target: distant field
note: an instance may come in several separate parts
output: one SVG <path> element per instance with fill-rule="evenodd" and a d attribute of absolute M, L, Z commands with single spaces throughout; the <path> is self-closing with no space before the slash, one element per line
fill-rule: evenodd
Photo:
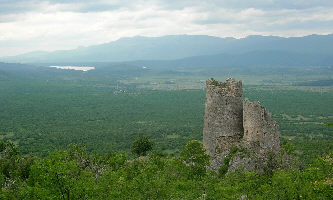
<path fill-rule="evenodd" d="M 239 67 L 233 68 L 188 68 L 162 69 L 154 68 L 143 70 L 138 73 L 120 80 L 123 84 L 135 84 L 138 88 L 175 90 L 180 89 L 200 89 L 204 88 L 205 82 L 206 79 L 213 77 L 217 80 L 224 80 L 230 77 L 236 78 L 238 80 L 242 80 L 244 85 L 264 85 L 287 86 L 297 86 L 297 89 L 303 88 L 298 86 L 332 86 L 331 83 L 333 79 L 333 67 L 294 67 L 296 68 L 289 67 L 267 68 L 258 66 L 260 67 L 254 68 Z M 302 87 L 306 89 L 310 87 Z"/>

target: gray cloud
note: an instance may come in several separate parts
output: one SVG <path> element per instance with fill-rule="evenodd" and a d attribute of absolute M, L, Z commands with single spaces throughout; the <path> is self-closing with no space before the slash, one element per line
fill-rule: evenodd
<path fill-rule="evenodd" d="M 0 14 L 20 13 L 32 11 L 40 9 L 40 5 L 47 4 L 55 5 L 60 4 L 72 6 L 65 9 L 77 12 L 94 12 L 117 9 L 127 7 L 135 7 L 135 5 L 140 5 L 155 4 L 160 6 L 165 9 L 183 9 L 187 7 L 192 7 L 203 6 L 203 8 L 221 7 L 225 8 L 238 9 L 251 8 L 275 10 L 276 9 L 304 9 L 318 7 L 333 7 L 333 1 L 327 0 L 251 0 L 204 0 L 206 1 L 198 0 L 181 0 L 183 1 L 175 0 L 115 0 L 111 1 L 105 0 L 31 0 L 0 0 Z"/>
<path fill-rule="evenodd" d="M 333 7 L 333 1 L 327 0 L 204 0 L 206 1 L 198 0 L 181 0 L 183 1 L 175 0 L 155 0 L 154 3 L 159 3 L 165 7 L 163 8 L 174 9 L 182 9 L 188 7 L 199 5 L 205 5 L 205 7 L 219 7 L 235 9 L 253 8 L 269 10 L 282 9 L 304 9 L 318 7 Z"/>
<path fill-rule="evenodd" d="M 0 55 L 20 53 L 35 50 L 43 50 L 66 49 L 106 42 L 118 39 L 122 37 L 129 37 L 138 35 L 149 36 L 157 36 L 173 34 L 203 34 L 224 37 L 243 37 L 253 34 L 288 36 L 297 36 L 315 33 L 324 34 L 333 32 L 333 1 L 324 0 L 204 0 L 87 0 L 0 0 Z"/>
<path fill-rule="evenodd" d="M 40 11 L 42 10 L 41 1 L 31 0 L 14 0 L 16 1 L 10 0 L 0 0 L 0 23 L 3 22 L 8 22 L 17 20 L 26 13 L 29 12 L 35 12 Z"/>
<path fill-rule="evenodd" d="M 35 10 L 36 8 L 36 2 L 32 0 L 26 0 L 28 1 L 20 0 L 15 1 L 9 0 L 0 0 L 0 15 L 13 14 L 25 12 Z"/>

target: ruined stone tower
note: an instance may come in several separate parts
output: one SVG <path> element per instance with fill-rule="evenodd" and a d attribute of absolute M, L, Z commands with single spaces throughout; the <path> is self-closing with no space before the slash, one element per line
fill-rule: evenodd
<path fill-rule="evenodd" d="M 242 149 L 247 151 L 246 155 L 241 155 L 238 153 L 231 159 L 229 164 L 231 169 L 236 169 L 243 165 L 245 169 L 253 171 L 260 171 L 258 164 L 258 160 L 264 164 L 268 153 L 278 153 L 280 149 L 280 137 L 279 126 L 272 118 L 269 112 L 258 102 L 251 102 L 247 99 L 243 101 L 242 96 L 242 82 L 230 78 L 223 82 L 219 82 L 212 79 L 206 81 L 206 100 L 204 124 L 203 135 L 203 143 L 206 149 L 207 153 L 211 158 L 211 168 L 216 170 L 224 163 L 223 160 L 229 155 L 232 148 Z"/>
<path fill-rule="evenodd" d="M 213 156 L 217 153 L 220 153 L 224 151 L 229 148 L 229 146 L 238 141 L 242 137 L 243 133 L 243 111 L 242 88 L 242 83 L 230 78 L 225 83 L 211 80 L 206 80 L 206 99 L 205 116 L 203 134 L 203 142 L 207 150 L 208 155 Z"/>

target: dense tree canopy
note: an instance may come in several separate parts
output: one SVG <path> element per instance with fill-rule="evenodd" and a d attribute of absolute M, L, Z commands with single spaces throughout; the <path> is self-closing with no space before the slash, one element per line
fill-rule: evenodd
<path fill-rule="evenodd" d="M 198 141 L 190 141 L 183 149 L 179 157 L 170 157 L 157 152 L 150 153 L 147 157 L 135 158 L 128 157 L 125 153 L 90 154 L 82 147 L 74 145 L 63 151 L 54 151 L 44 158 L 37 158 L 22 156 L 17 148 L 12 143 L 4 142 L 0 143 L 1 184 L 0 199 L 108 199 L 240 199 L 241 197 L 251 199 L 333 199 L 333 152 L 318 158 L 311 167 L 304 170 L 294 168 L 286 170 L 280 169 L 273 171 L 272 176 L 251 172 L 237 171 L 227 173 L 222 179 L 216 172 L 203 170 L 208 163 L 208 156 L 204 153 L 202 143 Z"/>

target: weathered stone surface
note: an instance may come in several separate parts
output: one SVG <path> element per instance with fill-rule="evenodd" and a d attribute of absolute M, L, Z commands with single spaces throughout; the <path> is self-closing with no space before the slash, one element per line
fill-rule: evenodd
<path fill-rule="evenodd" d="M 249 171 L 257 171 L 256 168 L 256 164 L 254 160 L 249 157 L 249 156 L 242 153 L 237 153 L 232 159 L 229 164 L 229 171 L 233 171 L 240 168 Z"/>
<path fill-rule="evenodd" d="M 280 135 L 279 126 L 272 118 L 270 113 L 258 102 L 250 102 L 249 99 L 245 99 L 243 103 L 243 119 L 244 135 L 243 140 L 251 144 L 258 144 L 260 148 L 261 153 L 274 152 L 278 152 L 280 149 Z"/>
<path fill-rule="evenodd" d="M 228 147 L 223 146 L 223 141 L 229 141 L 229 143 L 235 140 L 234 138 L 238 138 L 242 137 L 243 133 L 243 116 L 242 84 L 240 80 L 238 82 L 231 78 L 224 82 L 219 82 L 219 86 L 213 85 L 213 80 L 206 80 L 206 102 L 203 135 L 203 142 L 207 150 L 208 155 L 213 156 L 217 153 L 222 151 Z"/>
<path fill-rule="evenodd" d="M 224 163 L 223 160 L 229 156 L 231 148 L 242 149 L 242 152 L 237 152 L 232 158 L 229 163 L 229 170 L 234 170 L 240 168 L 250 171 L 263 172 L 263 166 L 268 166 L 269 160 L 268 155 L 277 154 L 280 150 L 280 137 L 279 126 L 272 118 L 270 113 L 258 102 L 250 102 L 248 99 L 242 100 L 242 82 L 230 78 L 225 82 L 218 82 L 214 80 L 206 80 L 206 102 L 204 123 L 203 136 L 203 142 L 206 149 L 207 153 L 211 158 L 211 164 L 210 168 L 216 170 Z"/>

